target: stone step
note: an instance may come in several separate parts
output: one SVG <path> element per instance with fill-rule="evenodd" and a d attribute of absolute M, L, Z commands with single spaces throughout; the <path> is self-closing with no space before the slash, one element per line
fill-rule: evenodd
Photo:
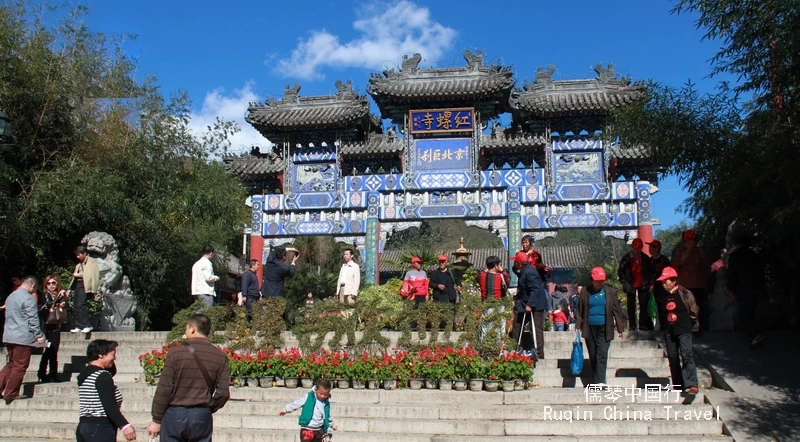
<path fill-rule="evenodd" d="M 116 349 L 118 357 L 120 355 L 134 354 L 137 356 L 143 353 L 149 352 L 155 349 L 161 349 L 161 344 L 142 343 L 138 343 L 134 345 L 120 346 Z M 59 354 L 76 355 L 81 355 L 85 356 L 88 344 L 72 343 L 61 343 L 59 350 Z"/>
<path fill-rule="evenodd" d="M 588 392 L 583 389 L 576 389 L 549 387 L 536 387 L 528 390 L 505 394 L 503 404 L 508 405 L 552 405 L 556 404 L 583 405 L 598 403 L 609 405 L 638 403 L 647 404 L 701 404 L 705 403 L 705 396 L 702 390 L 694 397 L 683 396 L 673 392 L 661 391 L 659 395 L 653 392 L 646 395 L 644 390 L 625 392 L 614 401 L 610 392 L 606 391 L 597 394 Z"/>
<path fill-rule="evenodd" d="M 512 436 L 525 436 L 529 435 L 546 436 L 593 436 L 597 435 L 612 436 L 675 436 L 687 434 L 706 435 L 720 435 L 724 432 L 722 421 L 714 420 L 694 420 L 690 421 L 660 420 L 649 421 L 643 420 L 594 420 L 569 421 L 505 421 L 505 434 Z"/>
<path fill-rule="evenodd" d="M 75 431 L 78 424 L 51 424 L 32 427 L 26 424 L 2 422 L 0 426 L 0 440 L 21 441 L 29 441 L 37 439 L 48 440 L 75 440 Z M 293 429 L 280 431 L 259 429 L 255 430 L 227 429 L 215 429 L 213 436 L 214 442 L 297 442 L 299 438 L 299 427 L 296 419 L 287 418 L 295 424 Z M 335 436 L 336 442 L 373 442 L 377 440 L 384 442 L 431 442 L 433 435 L 415 435 L 376 433 L 348 433 L 338 432 Z M 137 431 L 136 441 L 146 442 L 150 441 L 147 431 L 147 424 L 137 424 L 135 427 Z M 122 433 L 117 432 L 117 441 L 122 442 L 126 440 Z"/>
<path fill-rule="evenodd" d="M 515 421 L 497 422 L 475 421 L 414 421 L 414 426 L 403 420 L 361 420 L 357 422 L 343 419 L 334 437 L 336 441 L 404 441 L 461 440 L 465 437 L 472 437 L 468 440 L 492 440 L 506 436 L 524 436 L 526 440 L 552 440 L 551 436 L 572 436 L 575 441 L 574 436 L 587 436 L 593 438 L 579 440 L 613 440 L 608 437 L 598 439 L 596 435 L 617 436 L 657 437 L 687 440 L 686 435 L 714 437 L 722 441 L 722 421 L 681 421 L 679 425 L 672 421 L 661 420 L 647 421 L 611 421 L 601 420 L 565 422 L 561 421 Z M 250 417 L 255 423 L 259 418 L 264 427 L 240 429 L 223 427 L 215 415 L 214 441 L 296 441 L 299 432 L 296 417 Z M 22 437 L 73 440 L 77 423 L 53 423 L 32 426 L 26 423 L 2 422 L 0 426 L 0 437 Z M 147 422 L 134 421 L 138 441 L 149 441 L 146 431 Z M 117 441 L 125 440 L 120 431 Z M 423 429 L 434 430 L 425 434 Z M 460 436 L 447 438 L 442 436 Z"/>
<path fill-rule="evenodd" d="M 671 376 L 670 370 L 668 366 L 633 368 L 635 367 L 615 368 L 607 368 L 606 373 L 608 377 L 667 377 Z M 573 376 L 572 372 L 570 367 L 555 368 L 551 367 L 539 367 L 538 365 L 534 371 L 534 380 L 538 377 Z M 582 375 L 588 375 L 593 374 L 591 366 L 588 360 L 583 365 Z"/>
<path fill-rule="evenodd" d="M 660 348 L 645 348 L 637 349 L 633 348 L 625 349 L 619 349 L 611 348 L 608 355 L 609 359 L 642 359 L 665 358 L 666 354 L 664 350 Z M 545 358 L 558 359 L 570 359 L 572 352 L 572 346 L 553 349 L 549 349 L 545 342 Z M 584 357 L 588 357 L 588 351 L 584 346 Z"/>
<path fill-rule="evenodd" d="M 78 371 L 89 363 L 86 355 L 72 355 L 59 352 L 57 359 L 60 369 L 67 365 Z M 139 370 L 141 367 L 138 355 L 129 355 L 121 356 L 117 355 L 115 363 L 118 372 L 133 367 Z M 34 354 L 31 358 L 28 370 L 32 368 L 37 369 L 43 356 Z"/>
<path fill-rule="evenodd" d="M 95 339 L 101 339 L 114 340 L 119 342 L 143 339 L 152 340 L 160 340 L 165 342 L 169 332 L 165 331 L 147 331 L 125 332 L 104 332 L 94 331 L 88 334 L 66 332 L 62 331 L 61 335 L 62 341 L 69 340 L 84 340 L 88 342 Z"/>
<path fill-rule="evenodd" d="M 138 382 L 143 376 L 141 370 L 138 372 L 119 372 L 114 376 L 115 382 L 122 383 L 133 383 Z M 58 373 L 59 382 L 55 384 L 66 383 L 77 383 L 78 372 L 62 372 L 64 371 Z M 38 374 L 36 370 L 29 370 L 25 374 L 23 378 L 23 383 L 38 383 Z"/>
<path fill-rule="evenodd" d="M 649 359 L 637 358 L 612 358 L 608 360 L 608 368 L 648 368 L 669 367 L 668 358 L 653 358 Z M 548 358 L 537 362 L 536 371 L 546 368 L 562 368 L 571 369 L 571 358 L 565 359 L 556 359 Z M 590 364 L 588 359 L 584 359 L 584 367 Z"/>
<path fill-rule="evenodd" d="M 582 389 L 595 382 L 592 375 L 581 375 L 580 377 L 555 375 L 553 376 L 538 376 L 534 375 L 533 384 L 542 387 L 557 387 L 572 388 L 574 387 Z M 620 377 L 607 375 L 606 383 L 610 386 L 627 388 L 632 387 L 644 388 L 649 385 L 660 385 L 665 387 L 671 384 L 671 379 L 668 377 L 650 377 L 646 376 L 632 377 Z"/>
<path fill-rule="evenodd" d="M 655 349 L 659 348 L 659 342 L 655 340 L 613 340 L 610 345 L 610 351 L 648 349 Z M 571 351 L 573 347 L 573 341 L 561 341 L 557 340 L 553 341 L 549 341 L 545 337 L 545 350 L 551 349 L 556 350 L 568 349 Z M 588 350 L 585 341 L 583 341 L 583 348 L 586 353 Z"/>
<path fill-rule="evenodd" d="M 663 338 L 664 332 L 662 331 L 637 331 L 631 332 L 626 330 L 622 339 L 615 335 L 614 341 L 639 340 L 653 340 Z M 545 340 L 549 339 L 554 340 L 567 341 L 571 341 L 575 339 L 575 332 L 573 331 L 562 332 L 544 331 Z"/>
<path fill-rule="evenodd" d="M 663 410 L 664 419 L 647 419 L 644 409 L 640 415 L 608 406 L 604 409 L 580 410 L 579 416 L 582 420 L 569 420 L 557 419 L 558 413 L 534 415 L 527 419 L 509 420 L 462 419 L 456 420 L 423 418 L 355 417 L 337 419 L 336 423 L 341 433 L 374 433 L 459 435 L 475 436 L 534 435 L 635 435 L 722 434 L 722 422 L 715 419 L 711 409 L 675 410 Z M 297 428 L 297 416 L 257 415 L 234 415 L 218 413 L 214 417 L 215 429 L 269 430 L 288 431 Z M 0 422 L 26 423 L 31 424 L 41 422 L 42 416 L 23 410 L 0 410 Z M 47 411 L 47 423 L 70 424 L 75 422 L 77 411 Z M 150 413 L 125 413 L 126 418 L 137 428 L 145 428 L 151 419 Z M 683 413 L 696 419 L 691 421 L 683 420 Z M 679 413 L 680 425 L 675 425 L 675 413 Z M 413 426 L 406 419 L 413 419 Z"/>
<path fill-rule="evenodd" d="M 478 403 L 486 405 L 574 404 L 579 405 L 588 403 L 587 394 L 583 389 L 535 388 L 528 390 L 505 393 L 501 392 L 465 392 L 430 390 L 377 390 L 333 389 L 331 398 L 338 403 L 368 403 L 469 405 Z M 289 389 L 281 387 L 263 388 L 231 388 L 231 398 L 235 401 L 275 401 L 287 403 L 307 393 L 306 388 Z M 59 384 L 43 384 L 33 385 L 33 399 L 46 399 L 64 400 L 77 398 L 77 383 L 61 383 Z M 156 387 L 138 383 L 117 383 L 125 400 L 151 399 L 155 392 Z M 641 397 L 623 396 L 615 403 L 648 403 L 643 392 Z M 686 399 L 677 397 L 673 393 L 660 398 L 665 403 L 683 403 Z M 704 402 L 703 391 L 694 398 L 693 403 L 699 404 Z M 14 403 L 23 406 L 26 402 L 22 400 Z"/>
<path fill-rule="evenodd" d="M 505 436 L 501 439 L 506 442 L 590 442 L 641 441 L 642 436 Z M 660 436 L 648 435 L 646 438 L 648 442 L 674 442 L 677 438 L 683 442 L 735 442 L 732 437 L 720 435 L 676 435 Z M 452 442 L 456 441 L 475 442 L 493 442 L 497 439 L 494 437 L 472 436 L 433 436 L 430 442 Z"/>
<path fill-rule="evenodd" d="M 340 432 L 335 434 L 335 441 L 340 442 L 365 442 L 379 439 L 383 442 L 452 442 L 456 441 L 475 442 L 493 442 L 499 439 L 508 442 L 587 442 L 640 441 L 642 436 L 582 436 L 578 437 L 568 436 L 492 436 L 488 437 L 478 436 L 442 436 L 412 435 L 408 436 L 383 434 L 375 434 L 376 439 L 370 439 L 364 434 L 349 434 Z M 274 432 L 267 433 L 250 431 L 226 432 L 215 431 L 214 440 L 227 442 L 233 440 L 246 442 L 263 440 L 269 442 L 294 442 L 298 440 L 296 431 Z M 673 442 L 677 439 L 686 442 L 734 442 L 732 437 L 718 435 L 681 435 L 679 436 L 647 436 L 647 442 Z M 74 440 L 74 428 L 72 436 L 64 439 L 32 439 L 24 437 L 16 438 L 6 438 L 0 437 L 0 442 L 51 442 L 55 440 Z M 230 439 L 236 436 L 240 439 Z M 149 440 L 145 438 L 137 440 Z M 137 436 L 141 437 L 137 432 Z"/>
<path fill-rule="evenodd" d="M 550 404 L 546 405 L 478 405 L 474 404 L 452 405 L 447 404 L 365 403 L 337 402 L 334 397 L 332 401 L 336 418 L 411 419 L 463 420 L 479 418 L 483 420 L 542 420 L 546 418 L 563 417 L 565 412 L 571 412 L 574 416 L 588 412 L 598 419 L 603 419 L 605 415 L 612 416 L 618 411 L 620 417 L 632 416 L 642 419 L 648 412 L 652 419 L 673 419 L 675 411 L 701 414 L 714 412 L 712 406 L 703 404 L 685 405 L 648 403 L 620 403 L 569 405 Z M 15 400 L 6 410 L 0 410 L 0 421 L 9 421 L 8 414 L 17 422 L 36 421 L 44 411 L 53 422 L 73 422 L 79 408 L 78 398 L 64 399 L 60 398 L 44 399 Z M 258 401 L 229 401 L 215 416 L 232 416 L 236 417 L 261 416 L 277 416 L 290 400 Z M 122 411 L 128 418 L 133 420 L 136 414 L 149 414 L 152 404 L 152 399 L 127 399 L 123 401 Z M 667 410 L 668 405 L 674 408 Z M 634 413 L 642 413 L 639 417 Z"/>

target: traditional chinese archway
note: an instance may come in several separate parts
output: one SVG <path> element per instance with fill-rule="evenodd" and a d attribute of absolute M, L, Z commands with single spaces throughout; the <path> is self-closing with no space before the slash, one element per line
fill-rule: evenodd
<path fill-rule="evenodd" d="M 249 155 L 225 159 L 231 170 L 244 176 L 251 187 L 252 228 L 250 257 L 263 260 L 268 249 L 304 235 L 332 235 L 360 250 L 367 281 L 378 282 L 380 255 L 388 233 L 418 225 L 424 219 L 461 218 L 468 224 L 497 229 L 510 256 L 526 231 L 541 239 L 566 228 L 596 228 L 619 238 L 652 240 L 651 196 L 657 174 L 644 149 L 623 147 L 602 132 L 609 110 L 639 98 L 644 90 L 598 65 L 595 79 L 558 81 L 551 78 L 555 68 L 538 69 L 535 82 L 516 90 L 510 68 L 484 65 L 482 55 L 465 51 L 466 68 L 419 69 L 420 54 L 404 58 L 400 71 L 388 70 L 370 77 L 368 90 L 381 112 L 381 117 L 395 124 L 383 134 L 381 120 L 369 112 L 368 98 L 355 92 L 350 83 L 336 82 L 337 93 L 329 96 L 300 97 L 300 86 L 286 87 L 283 99 L 249 104 L 246 120 L 276 145 L 267 153 L 254 149 Z M 498 121 L 503 113 L 511 113 L 511 126 L 505 129 Z"/>

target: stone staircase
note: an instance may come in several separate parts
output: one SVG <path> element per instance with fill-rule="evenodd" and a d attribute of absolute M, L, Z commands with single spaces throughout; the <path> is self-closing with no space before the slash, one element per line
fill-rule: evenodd
<path fill-rule="evenodd" d="M 612 386 L 637 387 L 642 388 L 646 385 L 658 384 L 664 386 L 671 384 L 671 378 L 668 361 L 665 352 L 661 332 L 635 332 L 631 334 L 627 333 L 624 339 L 616 338 L 611 342 L 607 371 L 607 384 Z M 583 370 L 580 376 L 573 376 L 570 363 L 575 332 L 545 332 L 545 359 L 539 362 L 534 373 L 534 384 L 543 387 L 584 387 L 594 382 L 588 358 L 588 350 L 583 340 L 584 362 Z M 711 376 L 707 369 L 698 366 L 698 379 L 701 386 L 709 387 L 711 383 Z"/>
<path fill-rule="evenodd" d="M 639 440 L 732 441 L 730 437 L 723 436 L 723 422 L 716 419 L 716 412 L 701 393 L 693 401 L 673 395 L 652 402 L 643 397 L 622 396 L 615 403 L 605 399 L 600 403 L 589 401 L 583 388 L 554 388 L 550 386 L 514 392 L 452 392 L 433 390 L 332 390 L 333 412 L 340 430 L 334 436 L 335 441 L 431 442 L 468 441 L 583 441 Z M 8 406 L 0 404 L 0 441 L 74 440 L 78 406 L 76 376 L 85 363 L 86 336 L 64 333 L 59 361 L 65 372 L 63 383 L 25 384 L 25 391 L 33 398 L 17 400 Z M 299 440 L 297 414 L 279 418 L 278 412 L 289 402 L 306 394 L 306 390 L 278 388 L 231 388 L 232 399 L 215 417 L 214 440 L 218 442 L 239 441 L 295 442 Z M 120 343 L 117 356 L 118 373 L 116 379 L 124 398 L 123 413 L 136 426 L 139 441 L 149 441 L 145 428 L 150 420 L 149 412 L 155 387 L 133 382 L 142 375 L 137 356 L 161 345 L 167 333 L 141 333 L 94 333 L 89 338 L 115 339 Z M 630 338 L 611 350 L 610 370 L 620 379 L 629 379 L 621 371 L 634 364 L 649 376 L 669 375 L 657 342 L 647 338 L 641 345 Z M 534 377 L 535 383 L 568 385 L 569 357 L 573 333 L 556 334 L 548 332 L 546 336 L 546 359 L 540 362 Z M 39 356 L 34 356 L 26 378 L 35 381 Z M 698 418 L 685 422 L 683 414 L 676 417 L 674 411 L 691 413 Z M 643 377 L 631 376 L 643 382 Z"/>

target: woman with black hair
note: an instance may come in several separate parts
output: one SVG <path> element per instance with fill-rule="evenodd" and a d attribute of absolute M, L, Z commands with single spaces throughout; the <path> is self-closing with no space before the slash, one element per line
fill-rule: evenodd
<path fill-rule="evenodd" d="M 99 339 L 91 342 L 87 348 L 87 357 L 90 364 L 78 375 L 80 419 L 76 434 L 77 442 L 115 442 L 117 430 L 121 429 L 126 439 L 130 441 L 136 439 L 136 432 L 132 425 L 125 419 L 120 410 L 122 399 L 121 393 L 112 378 L 116 371 L 114 364 L 118 342 Z"/>
<path fill-rule="evenodd" d="M 57 357 L 60 346 L 60 330 L 62 325 L 66 320 L 66 312 L 67 292 L 63 289 L 59 279 L 56 275 L 50 274 L 44 280 L 42 293 L 39 298 L 41 326 L 47 340 L 51 344 L 45 350 L 40 361 L 38 372 L 39 382 L 59 382 Z M 48 365 L 50 370 L 47 374 Z"/>

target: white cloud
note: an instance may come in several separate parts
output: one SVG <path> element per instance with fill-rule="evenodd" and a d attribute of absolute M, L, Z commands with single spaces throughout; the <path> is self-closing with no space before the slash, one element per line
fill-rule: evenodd
<path fill-rule="evenodd" d="M 326 67 L 345 68 L 355 67 L 359 68 L 376 69 L 399 64 L 403 54 L 419 52 L 427 62 L 433 62 L 443 55 L 453 44 L 456 34 L 455 30 L 432 20 L 429 8 L 404 0 L 394 5 L 388 6 L 374 4 L 370 6 L 361 14 L 361 18 L 353 22 L 353 27 L 360 36 L 348 42 L 342 43 L 339 36 L 331 34 L 325 29 L 312 31 L 310 37 L 306 40 L 301 39 L 289 58 L 279 60 L 276 68 L 277 72 L 285 76 L 306 79 L 322 79 L 320 68 Z"/>
<path fill-rule="evenodd" d="M 253 101 L 259 101 L 253 90 L 253 82 L 247 82 L 242 89 L 234 89 L 229 96 L 222 87 L 206 93 L 201 110 L 192 112 L 189 127 L 195 135 L 199 136 L 206 131 L 208 126 L 213 126 L 216 118 L 220 117 L 227 121 L 235 121 L 240 127 L 241 131 L 235 134 L 231 139 L 231 152 L 249 151 L 250 147 L 254 145 L 265 147 L 272 144 L 249 124 L 244 119 L 247 103 Z"/>

